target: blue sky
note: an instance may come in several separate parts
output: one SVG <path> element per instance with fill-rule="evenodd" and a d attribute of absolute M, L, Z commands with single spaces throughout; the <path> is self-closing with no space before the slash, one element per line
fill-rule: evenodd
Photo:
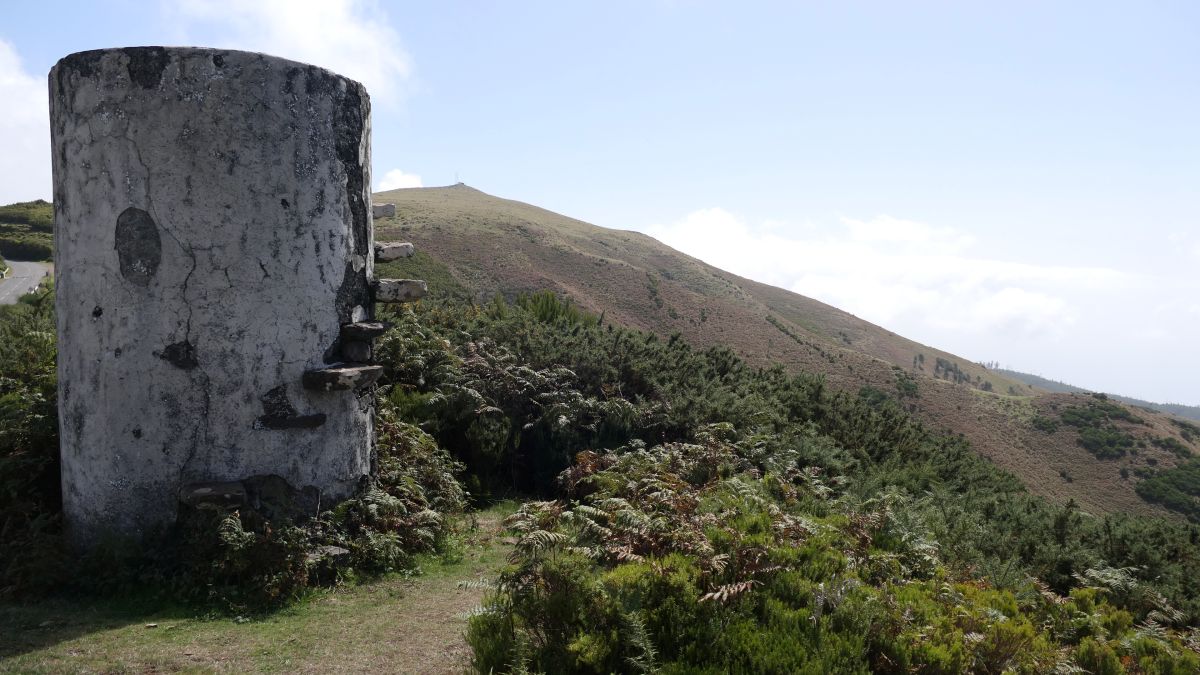
<path fill-rule="evenodd" d="M 367 83 L 374 100 L 374 158 L 376 187 L 449 184 L 459 179 L 490 193 L 536 204 L 604 226 L 640 230 L 726 269 L 822 299 L 900 333 L 978 361 L 995 361 L 1080 385 L 1152 399 L 1200 404 L 1200 114 L 1200 3 L 741 2 L 426 2 L 181 0 L 160 2 L 10 3 L 0 17 L 0 203 L 50 194 L 44 75 L 60 56 L 83 49 L 140 44 L 197 44 L 258 50 L 323 65 Z"/>

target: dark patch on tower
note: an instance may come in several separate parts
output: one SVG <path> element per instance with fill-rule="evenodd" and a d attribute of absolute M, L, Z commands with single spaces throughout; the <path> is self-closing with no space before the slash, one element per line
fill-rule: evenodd
<path fill-rule="evenodd" d="M 344 270 L 343 278 L 337 289 L 335 299 L 335 306 L 340 323 L 350 323 L 354 320 L 353 311 L 356 306 L 370 307 L 370 288 L 364 268 L 356 272 L 352 263 L 346 262 Z"/>
<path fill-rule="evenodd" d="M 162 47 L 152 46 L 154 47 L 135 47 L 122 50 L 129 59 L 128 70 L 131 80 L 145 89 L 153 89 L 158 87 L 161 81 L 163 72 L 170 61 L 167 51 Z"/>
<path fill-rule="evenodd" d="M 356 82 L 346 80 L 321 69 L 311 68 L 307 74 L 306 90 L 310 95 L 331 96 L 334 106 L 335 152 L 345 174 L 347 203 L 349 208 L 347 263 L 343 279 L 338 288 L 335 304 L 341 323 L 350 323 L 354 306 L 370 307 L 366 266 L 355 272 L 350 261 L 357 255 L 364 260 L 374 253 L 368 250 L 370 221 L 366 199 L 361 150 L 366 121 L 369 117 L 370 103 L 364 88 Z"/>
<path fill-rule="evenodd" d="M 287 385 L 279 385 L 260 397 L 264 413 L 257 421 L 264 428 L 277 430 L 313 428 L 323 425 L 326 420 L 326 415 L 322 413 L 307 415 L 300 415 L 288 398 L 287 391 Z"/>
<path fill-rule="evenodd" d="M 121 275 L 128 281 L 138 286 L 147 286 L 156 273 L 161 262 L 161 239 L 156 225 L 150 215 L 142 209 L 131 207 L 119 214 L 115 232 L 115 248 L 118 255 Z"/>
<path fill-rule="evenodd" d="M 199 365 L 195 347 L 186 339 L 167 346 L 160 352 L 154 352 L 155 355 L 177 367 L 184 370 L 191 370 L 195 368 Z"/>
<path fill-rule="evenodd" d="M 108 50 L 90 50 L 69 55 L 60 60 L 59 64 L 74 71 L 79 75 L 83 77 L 91 77 L 98 71 L 98 65 L 104 54 Z"/>

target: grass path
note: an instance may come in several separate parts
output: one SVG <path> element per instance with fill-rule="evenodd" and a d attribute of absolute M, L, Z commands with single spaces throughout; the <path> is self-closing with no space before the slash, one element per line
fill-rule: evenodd
<path fill-rule="evenodd" d="M 196 618 L 176 609 L 119 607 L 112 603 L 56 601 L 30 606 L 0 603 L 0 672 L 87 672 L 110 673 L 211 672 L 364 673 L 457 673 L 468 669 L 470 652 L 463 639 L 467 613 L 481 602 L 484 590 L 461 582 L 494 577 L 503 565 L 508 548 L 501 540 L 500 522 L 513 506 L 494 507 L 477 515 L 478 527 L 466 532 L 462 559 L 453 563 L 431 558 L 422 562 L 423 575 L 413 578 L 395 577 L 319 593 L 294 607 L 254 620 Z"/>

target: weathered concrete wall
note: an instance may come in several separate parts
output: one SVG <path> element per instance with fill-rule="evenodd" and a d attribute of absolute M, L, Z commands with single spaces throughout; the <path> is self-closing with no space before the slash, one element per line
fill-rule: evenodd
<path fill-rule="evenodd" d="M 362 85 L 319 68 L 259 54 L 205 49 L 144 47 L 83 52 L 63 58 L 50 73 L 51 119 L 55 187 L 59 397 L 65 510 L 74 539 L 86 541 L 107 528 L 133 535 L 174 518 L 183 485 L 276 474 L 298 489 L 314 488 L 331 500 L 349 494 L 369 469 L 373 442 L 371 397 L 361 390 L 309 391 L 301 384 L 305 372 L 340 360 L 340 325 L 369 319 L 373 249 L 369 187 L 369 99 Z"/>

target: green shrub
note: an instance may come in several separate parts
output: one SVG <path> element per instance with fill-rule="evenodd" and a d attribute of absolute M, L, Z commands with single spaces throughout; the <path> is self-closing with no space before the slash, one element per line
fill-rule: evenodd
<path fill-rule="evenodd" d="M 512 567 L 501 577 L 500 591 L 471 622 L 468 634 L 480 669 L 511 673 L 519 667 L 548 672 L 604 672 L 660 669 L 670 672 L 864 672 L 883 669 L 953 672 L 1044 668 L 1055 659 L 1054 649 L 1008 591 L 947 582 L 939 570 L 938 550 L 894 510 L 901 501 L 871 500 L 846 516 L 805 517 L 800 500 L 773 502 L 759 489 L 750 448 L 709 436 L 701 446 L 669 445 L 605 455 L 589 455 L 563 476 L 565 484 L 595 488 L 578 503 L 545 502 L 529 504 L 508 521 L 520 537 Z M 830 496 L 803 471 L 789 479 L 793 497 L 807 491 L 820 501 Z"/>
<path fill-rule="evenodd" d="M 1104 643 L 1089 637 L 1081 642 L 1075 656 L 1075 662 L 1087 672 L 1097 675 L 1121 675 L 1126 672 L 1122 666 L 1119 658 L 1113 649 Z"/>
<path fill-rule="evenodd" d="M 894 372 L 898 397 L 902 399 L 907 397 L 910 398 L 916 398 L 920 395 L 917 381 L 907 373 L 897 368 L 893 368 Z"/>
<path fill-rule="evenodd" d="M 0 533 L 4 542 L 0 549 L 0 596 L 18 594 L 24 589 L 46 590 L 54 587 L 62 580 L 58 572 L 64 557 L 59 539 L 61 503 L 59 476 L 55 330 L 51 295 L 42 294 L 18 305 L 0 306 Z"/>
<path fill-rule="evenodd" d="M 180 518 L 178 541 L 179 568 L 173 572 L 179 597 L 239 612 L 270 609 L 297 598 L 308 585 L 308 534 L 299 526 L 274 524 L 252 510 L 185 509 Z"/>
<path fill-rule="evenodd" d="M 1200 459 L 1194 458 L 1174 468 L 1147 473 L 1135 488 L 1139 496 L 1148 501 L 1159 504 L 1186 517 L 1193 522 L 1200 523 Z"/>
<path fill-rule="evenodd" d="M 1034 428 L 1045 433 L 1053 433 L 1057 431 L 1060 425 L 1058 421 L 1051 417 L 1037 415 L 1032 418 L 1031 423 Z"/>
<path fill-rule="evenodd" d="M 1180 429 L 1180 433 L 1186 441 L 1191 442 L 1200 441 L 1200 425 L 1182 420 L 1178 419 L 1171 419 L 1170 422 Z"/>
<path fill-rule="evenodd" d="M 41 233 L 19 232 L 5 232 L 0 225 L 0 254 L 12 260 L 32 260 L 36 261 L 51 260 L 53 256 L 53 241 L 50 235 Z"/>
<path fill-rule="evenodd" d="M 1093 395 L 1093 399 L 1082 406 L 1075 406 L 1064 409 L 1060 414 L 1063 423 L 1080 428 L 1093 427 L 1116 420 L 1124 421 L 1132 424 L 1145 425 L 1145 421 L 1133 414 L 1123 405 L 1109 401 L 1105 395 Z"/>
<path fill-rule="evenodd" d="M 0 224 L 20 224 L 27 225 L 31 231 L 53 233 L 54 218 L 52 205 L 48 202 L 41 200 L 11 204 L 4 206 L 0 206 Z"/>
<path fill-rule="evenodd" d="M 1177 457 L 1181 459 L 1186 459 L 1192 456 L 1192 450 L 1185 445 L 1176 438 L 1167 436 L 1169 437 L 1158 437 L 1152 438 L 1150 442 L 1157 447 L 1169 451 Z"/>
<path fill-rule="evenodd" d="M 1099 459 L 1116 459 L 1125 455 L 1128 450 L 1134 446 L 1134 440 L 1131 436 L 1111 427 L 1087 427 L 1080 430 L 1078 443 Z"/>

